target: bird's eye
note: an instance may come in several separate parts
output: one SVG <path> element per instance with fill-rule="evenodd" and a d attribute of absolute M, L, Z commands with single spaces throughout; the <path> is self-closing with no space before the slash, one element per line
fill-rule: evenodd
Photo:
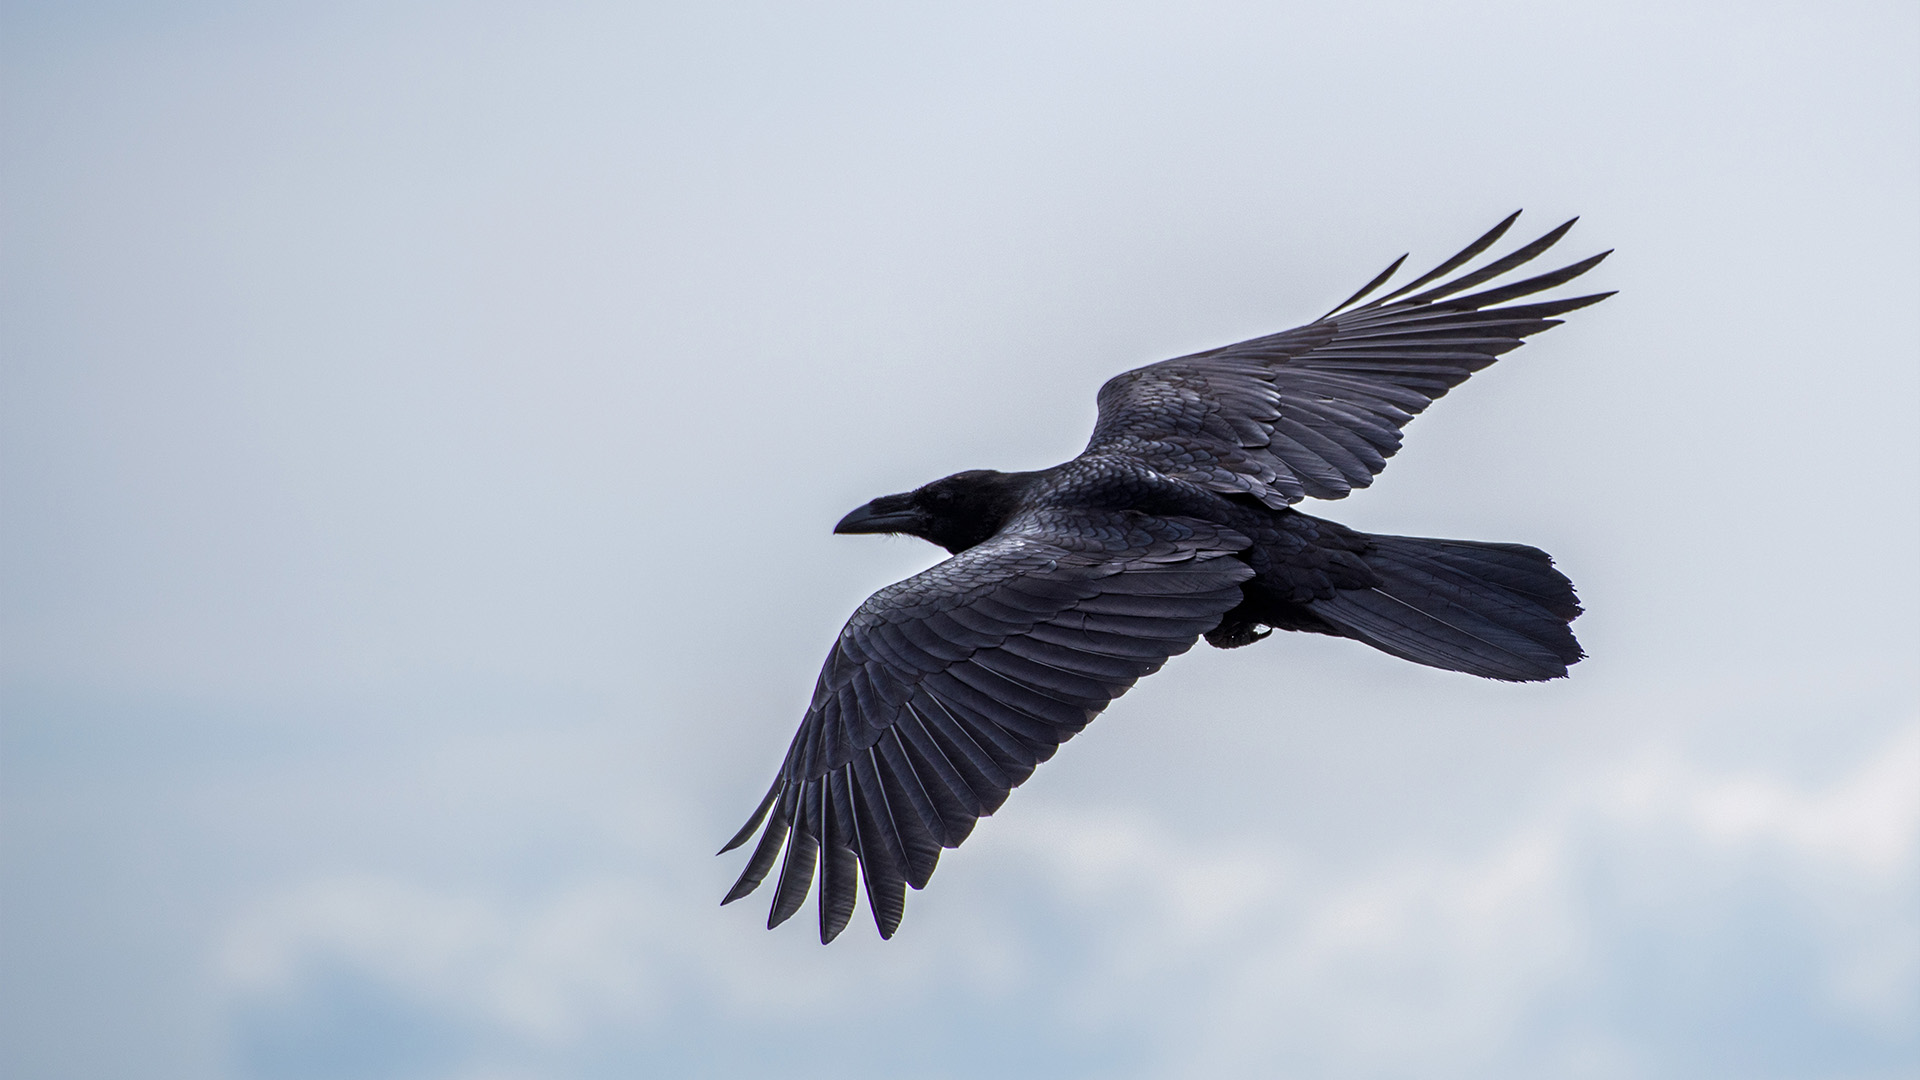
<path fill-rule="evenodd" d="M 952 493 L 948 491 L 937 491 L 935 495 L 936 500 L 942 502 L 950 502 L 953 497 Z"/>

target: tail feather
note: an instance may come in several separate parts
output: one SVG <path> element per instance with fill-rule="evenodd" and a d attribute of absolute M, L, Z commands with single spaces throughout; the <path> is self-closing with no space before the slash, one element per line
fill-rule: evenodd
<path fill-rule="evenodd" d="M 1313 603 L 1312 612 L 1343 634 L 1416 663 L 1507 681 L 1537 681 L 1565 676 L 1569 666 L 1585 656 L 1567 624 L 1581 612 L 1570 580 L 1555 570 L 1548 554 L 1527 546 L 1373 535 L 1362 559 L 1382 580 L 1374 588 L 1341 590 L 1334 598 Z"/>

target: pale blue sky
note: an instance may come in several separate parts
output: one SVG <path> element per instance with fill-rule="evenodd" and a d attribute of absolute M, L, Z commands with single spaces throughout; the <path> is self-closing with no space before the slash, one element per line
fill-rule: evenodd
<path fill-rule="evenodd" d="M 1920 16 L 1911 4 L 773 5 L 238 4 L 5 6 L 0 35 L 0 1074 L 27 1078 L 561 1078 L 606 1076 L 1535 1078 L 1910 1077 L 1920 1073 L 1920 523 L 1914 325 L 1920 314 Z M 1315 511 L 1369 530 L 1535 543 L 1581 586 L 1588 659 L 1567 682 L 1516 688 L 1413 667 L 1345 642 L 1296 638 L 1180 658 L 1113 707 L 944 861 L 891 943 L 865 917 L 824 950 L 804 918 L 769 935 L 763 898 L 718 909 L 740 859 L 711 857 L 765 789 L 834 632 L 867 592 L 932 563 L 931 546 L 828 532 L 864 500 L 967 467 L 1038 468 L 1078 451 L 1101 380 L 1129 366 L 1305 322 L 1406 249 L 1430 264 L 1518 206 L 1526 232 L 1581 214 L 1568 255 L 1619 249 L 1591 280 L 1623 293 L 1507 358 L 1421 417 L 1376 487 Z"/>

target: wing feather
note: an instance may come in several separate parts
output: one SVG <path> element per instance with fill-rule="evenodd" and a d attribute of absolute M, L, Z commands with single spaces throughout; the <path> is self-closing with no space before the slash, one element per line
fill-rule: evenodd
<path fill-rule="evenodd" d="M 855 908 L 858 861 L 853 844 L 858 836 L 852 825 L 852 809 L 851 795 L 843 767 L 826 775 L 821 796 L 827 807 L 822 819 L 825 836 L 822 846 L 820 898 L 819 902 L 820 936 L 823 943 L 831 942 L 848 924 Z"/>
<path fill-rule="evenodd" d="M 902 869 L 902 845 L 895 830 L 878 777 L 873 770 L 870 751 L 856 755 L 846 766 L 851 779 L 850 794 L 854 803 L 855 846 L 870 908 L 881 938 L 890 938 L 904 916 L 904 896 L 907 883 Z"/>
<path fill-rule="evenodd" d="M 809 828 L 818 828 L 810 822 L 803 822 L 801 827 L 792 829 L 789 834 L 786 855 L 782 863 L 774 901 L 769 917 L 768 929 L 776 928 L 799 910 L 809 890 L 819 845 Z"/>
<path fill-rule="evenodd" d="M 742 873 L 721 903 L 730 903 L 752 892 L 766 877 L 778 857 L 786 837 L 788 826 L 784 816 L 776 816 L 768 825 Z M 752 824 L 757 827 L 758 821 Z"/>

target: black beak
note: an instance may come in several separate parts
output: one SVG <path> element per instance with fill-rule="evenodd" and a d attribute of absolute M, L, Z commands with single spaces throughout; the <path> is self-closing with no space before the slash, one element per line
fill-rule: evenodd
<path fill-rule="evenodd" d="M 877 498 L 848 514 L 838 522 L 833 531 L 837 534 L 877 534 L 909 532 L 922 521 L 921 514 L 912 506 L 908 495 L 891 495 Z"/>

